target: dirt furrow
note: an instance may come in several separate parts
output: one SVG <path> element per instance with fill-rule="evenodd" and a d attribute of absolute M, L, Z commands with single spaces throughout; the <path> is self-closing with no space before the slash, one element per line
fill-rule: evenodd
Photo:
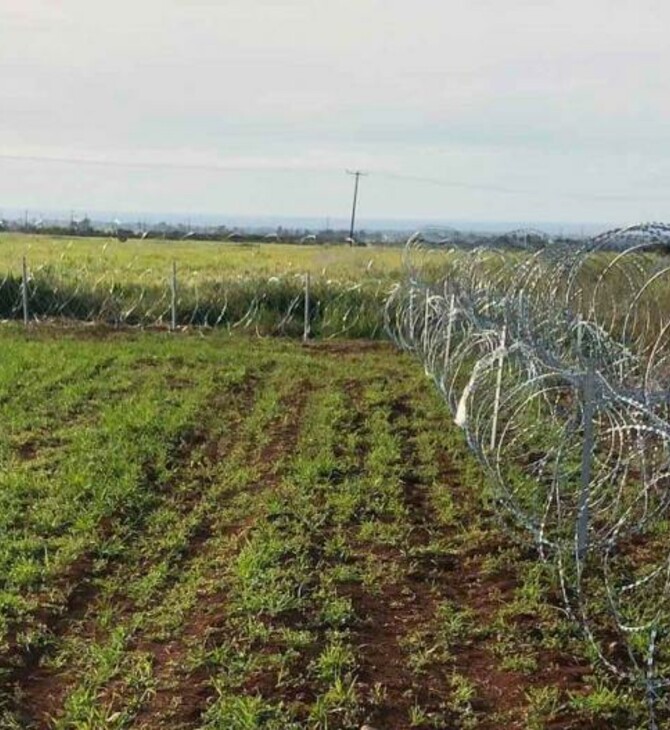
<path fill-rule="evenodd" d="M 103 581 L 120 577 L 129 566 L 112 561 L 100 565 L 94 553 L 85 553 L 59 580 L 67 597 L 64 605 L 56 609 L 45 607 L 41 620 L 45 630 L 45 639 L 37 651 L 23 656 L 11 677 L 8 693 L 19 698 L 19 711 L 35 728 L 50 727 L 51 718 L 58 717 L 64 698 L 78 677 L 73 670 L 52 666 L 48 661 L 58 647 L 72 637 L 91 643 L 105 641 L 98 625 L 98 604 L 102 596 L 100 587 Z M 175 447 L 172 467 L 174 476 L 170 483 L 160 488 L 152 482 L 150 465 L 147 466 L 146 488 L 162 495 L 164 504 L 169 503 L 180 514 L 187 515 L 203 497 L 203 493 L 183 492 L 173 488 L 188 470 L 196 452 L 203 453 L 208 459 L 218 459 L 229 447 L 226 443 L 230 436 L 212 440 L 206 430 L 199 426 L 183 436 L 179 444 Z M 258 379 L 256 374 L 250 373 L 240 384 L 213 399 L 208 408 L 213 413 L 220 407 L 229 407 L 232 400 L 239 404 L 239 413 L 248 413 L 255 397 Z M 119 616 L 130 616 L 135 610 L 134 602 L 127 596 L 119 594 L 116 599 Z M 114 535 L 115 519 L 108 519 L 103 526 L 99 542 L 103 544 Z M 202 525 L 189 548 L 189 554 L 200 543 L 205 544 L 209 531 L 208 525 Z M 134 533 L 129 539 L 137 541 L 143 539 L 141 524 L 136 521 Z M 130 548 L 133 542 L 126 540 L 126 548 Z M 150 568 L 148 564 L 141 567 L 145 571 Z"/>
<path fill-rule="evenodd" d="M 220 589 L 210 594 L 203 594 L 182 628 L 180 637 L 166 646 L 138 643 L 137 649 L 150 651 L 153 655 L 155 692 L 135 718 L 137 728 L 175 728 L 197 722 L 213 694 L 210 674 L 202 667 L 188 669 L 187 654 L 196 645 L 213 641 L 225 624 L 227 597 L 225 589 Z M 266 493 L 276 488 L 282 475 L 277 466 L 285 456 L 292 453 L 298 441 L 301 421 L 313 386 L 307 381 L 302 381 L 296 388 L 290 402 L 286 401 L 286 411 L 269 428 L 269 439 L 257 459 L 260 472 L 259 480 L 249 488 L 249 493 Z M 246 534 L 254 525 L 257 515 L 249 515 L 244 523 L 227 528 L 231 549 L 227 556 L 228 563 L 232 561 Z M 217 585 L 222 582 L 222 576 L 215 574 L 205 576 L 208 584 Z"/>

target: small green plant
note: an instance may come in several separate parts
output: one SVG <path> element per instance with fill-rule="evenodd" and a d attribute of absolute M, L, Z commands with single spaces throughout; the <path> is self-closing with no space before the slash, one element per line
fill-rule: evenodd
<path fill-rule="evenodd" d="M 530 675 L 538 669 L 538 663 L 535 657 L 527 654 L 511 653 L 505 655 L 502 659 L 500 666 L 501 669 L 505 671 L 512 671 Z"/>
<path fill-rule="evenodd" d="M 556 715 L 560 707 L 560 699 L 558 687 L 543 686 L 541 687 L 533 687 L 526 692 L 526 698 L 528 702 L 526 714 L 527 723 L 529 730 L 542 730 L 547 722 L 551 721 Z"/>
<path fill-rule="evenodd" d="M 261 697 L 232 695 L 224 695 L 208 710 L 205 716 L 205 729 L 210 730 L 269 730 L 273 727 L 277 730 L 282 727 L 281 708 L 275 708 L 264 701 Z"/>
<path fill-rule="evenodd" d="M 409 711 L 409 721 L 411 727 L 426 727 L 429 723 L 430 717 L 427 711 L 423 708 L 416 702 L 411 707 Z"/>
<path fill-rule="evenodd" d="M 338 677 L 324 694 L 320 695 L 312 707 L 310 717 L 315 727 L 319 730 L 327 730 L 331 725 L 335 727 L 353 725 L 360 714 L 358 702 L 358 696 L 355 679 Z"/>
<path fill-rule="evenodd" d="M 450 687 L 451 691 L 448 702 L 448 706 L 458 717 L 463 728 L 471 729 L 476 728 L 478 721 L 476 717 L 471 703 L 476 695 L 476 691 L 475 687 L 470 680 L 461 674 L 454 672 L 450 677 Z"/>
<path fill-rule="evenodd" d="M 329 683 L 333 683 L 349 671 L 355 666 L 355 657 L 351 647 L 344 643 L 344 636 L 337 634 L 332 636 L 330 641 L 313 664 L 314 672 L 322 681 Z"/>
<path fill-rule="evenodd" d="M 593 686 L 589 692 L 582 694 L 570 693 L 569 705 L 590 719 L 612 720 L 621 715 L 625 715 L 631 708 L 631 701 L 628 695 L 617 691 L 600 680 L 596 680 Z"/>

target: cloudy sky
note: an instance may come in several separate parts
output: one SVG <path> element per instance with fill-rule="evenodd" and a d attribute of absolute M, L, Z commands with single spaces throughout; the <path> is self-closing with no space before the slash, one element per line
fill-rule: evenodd
<path fill-rule="evenodd" d="M 346 217 L 353 185 L 347 167 L 370 172 L 360 188 L 362 217 L 422 217 L 446 220 L 583 221 L 621 222 L 670 218 L 670 86 L 670 4 L 659 0 L 133 0 L 0 0 L 0 208 L 57 209 Z"/>

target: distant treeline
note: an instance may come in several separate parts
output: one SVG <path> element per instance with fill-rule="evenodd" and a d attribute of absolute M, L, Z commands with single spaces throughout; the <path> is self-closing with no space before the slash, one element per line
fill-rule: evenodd
<path fill-rule="evenodd" d="M 253 244 L 263 243 L 283 243 L 301 245 L 334 244 L 403 246 L 410 236 L 410 232 L 358 231 L 353 242 L 348 235 L 348 231 L 337 229 L 327 229 L 316 231 L 278 227 L 274 232 L 263 229 L 248 230 L 223 226 L 190 228 L 183 224 L 171 224 L 163 222 L 152 226 L 139 223 L 135 226 L 102 224 L 86 218 L 63 223 L 0 220 L 0 232 L 46 235 L 57 237 L 71 236 L 97 238 L 115 238 L 121 241 L 150 239 L 171 241 L 186 240 L 209 242 L 233 242 Z M 457 248 L 470 249 L 479 247 L 512 250 L 536 251 L 558 244 L 578 247 L 586 245 L 589 239 L 563 236 L 553 237 L 534 229 L 519 229 L 503 233 L 481 233 L 452 230 L 440 231 L 426 229 L 425 234 L 420 234 L 423 244 L 435 248 Z M 626 238 L 609 241 L 590 239 L 603 250 L 621 250 L 639 241 Z M 669 249 L 666 240 L 659 240 L 657 246 L 647 240 L 647 250 L 667 254 Z"/>
<path fill-rule="evenodd" d="M 316 231 L 279 228 L 275 231 L 232 229 L 225 226 L 192 228 L 182 225 L 158 224 L 154 226 L 112 226 L 95 223 L 87 219 L 65 223 L 26 223 L 22 221 L 0 222 L 0 231 L 38 235 L 115 238 L 121 241 L 150 239 L 155 240 L 188 240 L 208 242 L 226 242 L 255 243 L 322 244 L 349 243 L 360 246 L 371 244 L 404 245 L 411 234 L 407 232 L 388 233 L 362 230 L 358 232 L 353 242 L 349 239 L 348 231 L 333 229 Z M 512 249 L 516 248 L 536 250 L 554 242 L 548 237 L 534 232 L 528 235 L 516 232 L 501 234 L 482 234 L 474 232 L 451 231 L 444 237 L 436 237 L 430 233 L 424 242 L 439 247 L 455 246 L 465 248 L 484 246 Z M 555 239 L 565 241 L 569 239 Z"/>
<path fill-rule="evenodd" d="M 404 244 L 405 238 L 401 233 L 396 240 L 392 240 L 380 233 L 358 232 L 355 241 L 350 241 L 347 231 L 331 229 L 314 232 L 303 229 L 299 230 L 279 228 L 275 232 L 245 230 L 221 226 L 214 228 L 189 228 L 183 225 L 173 225 L 161 223 L 154 226 L 140 225 L 135 227 L 103 225 L 85 219 L 68 223 L 34 223 L 19 221 L 0 221 L 0 231 L 38 235 L 117 238 L 122 241 L 147 239 L 160 240 L 186 240 L 220 242 L 228 241 L 239 242 L 276 242 L 298 244 L 341 243 L 352 243 L 352 245 L 364 245 L 375 242 Z"/>

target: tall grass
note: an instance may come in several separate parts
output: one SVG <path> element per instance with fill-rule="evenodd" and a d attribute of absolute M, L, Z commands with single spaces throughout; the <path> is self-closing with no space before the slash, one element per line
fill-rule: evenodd
<path fill-rule="evenodd" d="M 217 327 L 268 334 L 295 336 L 303 334 L 305 315 L 305 279 L 299 276 L 255 277 L 227 279 L 206 278 L 178 285 L 176 303 L 176 326 Z M 171 321 L 171 290 L 168 283 L 151 282 L 146 284 L 130 281 L 111 284 L 86 280 L 80 281 L 51 267 L 46 267 L 31 277 L 28 287 L 28 307 L 30 320 L 65 319 L 114 325 L 167 326 Z M 389 289 L 388 283 L 372 279 L 358 283 L 317 278 L 312 280 L 310 288 L 309 323 L 312 337 L 345 336 L 375 338 L 382 335 L 384 301 Z M 21 277 L 12 273 L 0 283 L 0 319 L 19 319 L 23 317 Z"/>

